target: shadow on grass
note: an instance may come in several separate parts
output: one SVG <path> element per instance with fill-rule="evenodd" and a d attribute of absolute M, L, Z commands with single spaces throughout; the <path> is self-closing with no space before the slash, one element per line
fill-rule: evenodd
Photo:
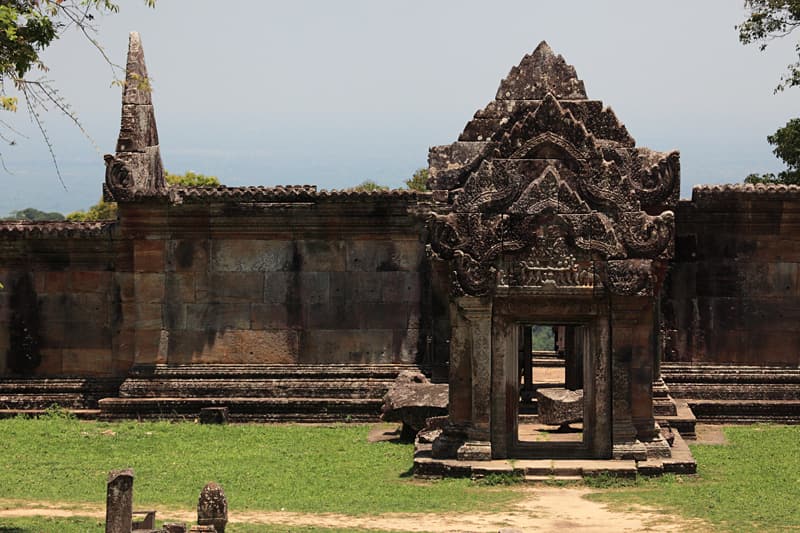
<path fill-rule="evenodd" d="M 401 473 L 397 476 L 400 478 L 412 478 L 414 474 L 414 469 L 413 464 L 409 469 L 404 472 Z"/>
<path fill-rule="evenodd" d="M 33 533 L 34 530 L 25 528 L 21 528 L 14 526 L 6 526 L 0 525 L 0 533 Z"/>

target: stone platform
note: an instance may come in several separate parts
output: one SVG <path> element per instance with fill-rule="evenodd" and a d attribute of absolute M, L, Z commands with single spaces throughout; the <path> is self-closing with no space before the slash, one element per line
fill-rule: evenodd
<path fill-rule="evenodd" d="M 718 423 L 750 423 L 757 422 L 800 423 L 800 368 L 785 366 L 767 366 L 679 363 L 663 363 L 661 370 L 663 379 L 668 385 L 671 396 L 689 407 L 698 421 Z"/>
<path fill-rule="evenodd" d="M 414 475 L 423 478 L 464 477 L 479 478 L 492 474 L 504 474 L 520 476 L 527 482 L 558 480 L 568 481 L 588 477 L 603 475 L 631 478 L 637 475 L 654 476 L 666 473 L 687 474 L 695 474 L 697 465 L 687 444 L 677 431 L 673 431 L 675 439 L 671 448 L 672 458 L 649 458 L 645 461 L 602 459 L 503 459 L 484 461 L 468 461 L 449 459 L 434 459 L 431 455 L 431 445 L 417 441 L 415 445 L 414 466 Z"/>
<path fill-rule="evenodd" d="M 208 407 L 229 407 L 229 420 L 236 422 L 370 422 L 379 420 L 383 396 L 402 370 L 420 370 L 412 365 L 159 365 L 135 368 L 119 388 L 119 396 L 104 399 L 99 402 L 100 419 L 182 419 L 198 417 L 201 409 Z"/>
<path fill-rule="evenodd" d="M 2 377 L 0 381 L 0 411 L 20 412 L 44 410 L 54 405 L 70 410 L 79 411 L 90 411 L 98 409 L 98 401 L 102 398 L 117 395 L 123 378 L 73 377 L 45 378 L 34 377 L 28 378 L 18 378 Z"/>

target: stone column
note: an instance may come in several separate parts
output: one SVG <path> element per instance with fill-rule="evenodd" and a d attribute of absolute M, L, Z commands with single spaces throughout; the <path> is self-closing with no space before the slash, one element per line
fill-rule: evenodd
<path fill-rule="evenodd" d="M 112 470 L 109 475 L 107 484 L 106 533 L 130 533 L 132 530 L 132 514 L 133 484 L 134 474 L 132 469 L 125 469 L 123 470 Z"/>
<path fill-rule="evenodd" d="M 641 347 L 639 343 L 641 303 L 639 297 L 611 296 L 612 330 L 612 355 L 611 359 L 612 369 L 612 429 L 613 457 L 617 459 L 646 459 L 646 449 L 637 439 L 637 431 L 633 421 L 633 408 L 634 396 L 641 402 L 640 394 L 634 392 L 634 383 L 641 380 L 633 380 L 634 362 L 640 365 Z"/>
<path fill-rule="evenodd" d="M 472 402 L 471 409 L 471 420 L 467 430 L 468 441 L 457 451 L 458 458 L 464 460 L 487 460 L 491 458 L 490 428 L 491 424 L 491 400 L 492 302 L 490 298 L 463 297 L 458 300 L 458 307 L 469 324 Z"/>

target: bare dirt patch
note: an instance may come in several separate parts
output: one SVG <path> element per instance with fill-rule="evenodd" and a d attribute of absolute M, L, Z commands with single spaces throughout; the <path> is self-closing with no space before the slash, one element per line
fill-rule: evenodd
<path fill-rule="evenodd" d="M 724 425 L 704 424 L 697 423 L 695 428 L 696 436 L 696 441 L 698 444 L 721 445 L 727 445 L 728 442 L 724 434 Z"/>
<path fill-rule="evenodd" d="M 507 511 L 498 513 L 479 512 L 450 514 L 408 513 L 386 513 L 378 515 L 351 516 L 347 515 L 252 511 L 238 512 L 232 510 L 229 517 L 231 522 L 261 524 L 279 524 L 289 526 L 305 526 L 435 532 L 495 532 L 504 528 L 526 531 L 552 531 L 570 529 L 586 532 L 680 531 L 707 530 L 703 522 L 683 519 L 643 507 L 636 507 L 629 510 L 614 510 L 601 503 L 587 500 L 585 496 L 595 491 L 585 487 L 573 488 L 534 487 L 521 489 L 527 496 Z M 47 516 L 55 517 L 84 516 L 102 519 L 106 514 L 101 506 L 13 500 L 1 500 L 0 505 L 0 517 Z M 197 518 L 191 511 L 159 510 L 158 519 L 192 522 Z"/>

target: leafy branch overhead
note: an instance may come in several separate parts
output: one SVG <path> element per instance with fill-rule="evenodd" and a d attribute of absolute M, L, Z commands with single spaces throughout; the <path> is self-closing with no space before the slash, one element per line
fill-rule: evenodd
<path fill-rule="evenodd" d="M 51 142 L 43 121 L 43 113 L 51 109 L 58 111 L 72 121 L 82 133 L 87 134 L 74 111 L 60 94 L 52 81 L 44 77 L 33 78 L 29 77 L 33 72 L 45 73 L 49 70 L 41 58 L 41 53 L 53 44 L 65 31 L 74 30 L 82 34 L 97 50 L 115 74 L 120 68 L 110 60 L 95 37 L 96 30 L 92 23 L 97 15 L 119 12 L 119 5 L 111 0 L 3 0 L 0 4 L 0 112 L 15 113 L 21 103 L 40 132 L 50 152 L 56 171 L 60 179 L 60 173 Z M 0 119 L 0 139 L 10 145 L 14 145 L 20 134 L 7 120 Z M 155 0 L 143 0 L 150 8 L 155 6 Z"/>
<path fill-rule="evenodd" d="M 800 118 L 795 118 L 788 121 L 786 125 L 778 129 L 774 134 L 767 137 L 767 141 L 774 146 L 773 153 L 787 165 L 787 169 L 776 174 L 771 173 L 763 174 L 751 174 L 745 178 L 745 183 L 758 184 L 779 184 L 800 185 Z"/>
<path fill-rule="evenodd" d="M 760 50 L 765 50 L 770 42 L 776 39 L 786 37 L 800 26 L 800 0 L 745 0 L 745 8 L 749 10 L 750 15 L 741 25 L 737 26 L 740 41 L 744 44 L 758 43 Z M 798 55 L 798 59 L 787 66 L 787 71 L 782 76 L 775 90 L 777 92 L 792 87 L 800 86 L 800 39 L 795 45 L 795 51 Z"/>

